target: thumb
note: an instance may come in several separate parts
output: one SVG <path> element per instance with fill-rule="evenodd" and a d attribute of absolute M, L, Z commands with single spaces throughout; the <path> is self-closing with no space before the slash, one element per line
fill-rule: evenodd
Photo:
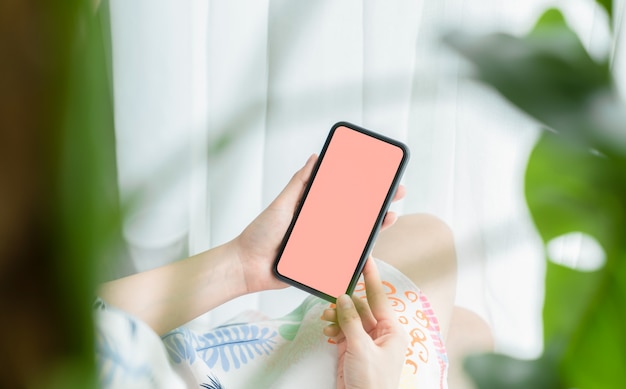
<path fill-rule="evenodd" d="M 289 208 L 293 208 L 300 198 L 309 179 L 316 161 L 317 161 L 317 155 L 313 154 L 309 158 L 303 167 L 294 174 L 288 184 L 281 192 L 277 198 L 273 201 L 272 205 L 278 208 L 288 207 Z"/>
<path fill-rule="evenodd" d="M 336 306 L 338 322 L 341 329 L 345 337 L 348 341 L 362 339 L 368 336 L 364 329 L 360 316 L 351 298 L 346 293 L 338 297 Z"/>

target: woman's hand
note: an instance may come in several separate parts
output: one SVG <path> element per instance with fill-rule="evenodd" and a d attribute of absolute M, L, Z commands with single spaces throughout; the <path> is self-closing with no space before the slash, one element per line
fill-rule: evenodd
<path fill-rule="evenodd" d="M 278 252 L 279 247 L 289 226 L 317 159 L 317 155 L 312 155 L 301 169 L 295 173 L 287 185 L 274 201 L 236 238 L 231 242 L 235 248 L 245 281 L 247 293 L 271 289 L 285 288 L 287 285 L 276 278 L 272 271 L 272 266 Z M 394 212 L 388 212 L 382 224 L 382 229 L 389 227 L 396 221 L 397 217 Z M 404 197 L 405 191 L 404 186 L 399 186 L 393 201 L 399 200 Z"/>
<path fill-rule="evenodd" d="M 273 275 L 272 268 L 279 247 L 291 221 L 300 198 L 313 169 L 317 157 L 311 156 L 303 168 L 295 174 L 281 194 L 234 240 L 181 261 L 177 261 L 161 267 L 105 283 L 100 286 L 97 294 L 109 304 L 122 309 L 145 321 L 159 334 L 163 334 L 198 316 L 203 313 L 239 296 L 256 291 L 280 288 L 286 286 Z M 397 219 L 393 213 L 388 213 L 383 223 L 384 227 L 390 226 Z M 396 199 L 402 198 L 405 189 L 401 187 L 397 192 Z"/>
<path fill-rule="evenodd" d="M 334 339 L 338 346 L 337 388 L 382 389 L 396 389 L 398 386 L 409 337 L 397 320 L 382 286 L 376 265 L 370 258 L 367 262 L 363 272 L 365 280 L 367 299 L 351 298 L 347 295 L 339 296 L 335 309 L 328 309 L 324 311 L 322 318 L 333 323 L 324 328 L 325 335 Z"/>
<path fill-rule="evenodd" d="M 264 211 L 255 218 L 233 242 L 235 246 L 247 289 L 247 293 L 264 290 L 281 288 L 288 286 L 280 281 L 272 274 L 272 264 L 276 257 L 278 249 L 291 222 L 298 202 L 302 195 L 317 159 L 317 155 L 312 155 L 301 169 L 296 172 L 283 190 Z"/>

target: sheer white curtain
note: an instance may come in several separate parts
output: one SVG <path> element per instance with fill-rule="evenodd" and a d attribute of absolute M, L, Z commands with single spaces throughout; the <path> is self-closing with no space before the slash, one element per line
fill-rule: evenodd
<path fill-rule="evenodd" d="M 492 325 L 499 350 L 529 358 L 541 350 L 541 304 L 543 292 L 543 251 L 525 206 L 522 188 L 524 166 L 538 132 L 537 125 L 501 100 L 494 92 L 466 78 L 470 67 L 441 43 L 441 34 L 454 28 L 471 33 L 502 31 L 524 34 L 548 4 L 561 7 L 587 47 L 597 56 L 613 49 L 615 66 L 624 66 L 623 37 L 612 46 L 602 15 L 592 0 L 503 2 L 494 0 L 380 1 L 365 0 L 300 2 L 281 0 L 188 1 L 160 0 L 111 1 L 114 95 L 119 177 L 122 196 L 135 204 L 125 221 L 124 231 L 135 269 L 142 270 L 198 252 L 233 238 L 273 199 L 310 154 L 319 151 L 329 127 L 338 120 L 350 121 L 406 141 L 413 154 L 404 181 L 409 193 L 403 202 L 393 206 L 400 212 L 430 212 L 447 222 L 456 234 L 459 261 L 458 304 L 476 311 Z M 257 308 L 274 315 L 289 311 L 304 295 L 291 289 L 243 297 L 210 313 L 204 319 L 218 324 L 243 308 Z M 620 21 L 625 9 L 620 1 L 616 20 Z M 617 78 L 624 84 L 624 72 Z"/>

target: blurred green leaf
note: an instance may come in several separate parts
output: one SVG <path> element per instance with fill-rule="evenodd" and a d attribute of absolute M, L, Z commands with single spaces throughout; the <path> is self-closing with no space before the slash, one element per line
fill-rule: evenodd
<path fill-rule="evenodd" d="M 565 387 L 560 384 L 558 375 L 556 371 L 554 362 L 545 357 L 538 360 L 522 360 L 503 355 L 494 354 L 473 355 L 466 359 L 464 365 L 465 369 L 472 377 L 478 389 L 500 389 L 504 388 L 513 389 L 558 389 Z"/>
<path fill-rule="evenodd" d="M 597 291 L 595 300 L 589 306 L 590 310 L 585 318 L 581 321 L 577 331 L 571 339 L 561 364 L 563 375 L 573 388 L 595 388 L 618 389 L 623 388 L 626 381 L 626 372 L 624 368 L 626 364 L 626 340 L 624 334 L 625 327 L 624 314 L 624 296 L 615 292 L 616 282 L 624 282 L 624 261 L 621 261 L 621 271 L 622 277 L 612 277 L 608 271 L 610 280 L 603 284 Z"/>
<path fill-rule="evenodd" d="M 57 335 L 63 339 L 66 353 L 50 363 L 50 372 L 42 372 L 42 387 L 85 388 L 97 387 L 95 360 L 95 339 L 92 316 L 99 263 L 115 241 L 119 228 L 115 167 L 113 112 L 107 74 L 106 42 L 103 36 L 108 20 L 101 20 L 90 1 L 75 1 L 59 7 L 58 13 L 68 22 L 64 27 L 69 31 L 66 39 L 60 42 L 66 54 L 63 85 L 59 93 L 56 109 L 61 118 L 55 143 L 49 145 L 53 155 L 54 189 L 50 195 L 52 202 L 51 229 L 55 234 L 54 271 L 49 275 L 56 283 L 56 298 L 60 303 L 64 320 L 64 332 Z"/>
<path fill-rule="evenodd" d="M 617 148 L 613 138 L 617 136 L 625 144 L 626 114 L 617 108 L 614 120 L 607 121 L 607 115 L 598 113 L 598 103 L 611 107 L 624 107 L 614 90 L 607 60 L 597 64 L 589 55 L 576 35 L 567 25 L 561 13 L 555 9 L 550 9 L 543 14 L 532 31 L 526 36 L 520 38 L 505 34 L 494 34 L 482 37 L 472 37 L 465 34 L 453 34 L 444 39 L 475 65 L 478 79 L 492 86 L 514 105 L 551 128 L 584 144 L 592 144 L 605 153 L 625 153 L 624 148 Z"/>
<path fill-rule="evenodd" d="M 583 232 L 595 238 L 605 251 L 607 263 L 604 267 L 594 272 L 582 272 L 563 267 L 549 262 L 547 268 L 544 313 L 544 334 L 546 344 L 560 348 L 563 355 L 561 367 L 566 382 L 581 388 L 599 387 L 604 388 L 621 387 L 620 383 L 626 382 L 626 372 L 621 367 L 626 365 L 626 340 L 624 332 L 626 328 L 626 297 L 623 286 L 626 282 L 626 264 L 623 257 L 626 250 L 626 163 L 622 160 L 594 154 L 590 150 L 550 132 L 544 132 L 530 156 L 526 174 L 526 198 L 535 224 L 544 242 L 570 232 Z M 598 353 L 603 357 L 589 358 Z"/>
<path fill-rule="evenodd" d="M 623 231 L 626 226 L 626 166 L 624 160 L 611 158 L 594 153 L 591 149 L 570 141 L 563 137 L 545 130 L 530 155 L 526 173 L 526 199 L 539 232 L 546 242 L 557 236 L 574 231 L 584 232 L 596 238 L 606 251 L 608 257 L 613 258 L 616 252 L 624 243 Z"/>

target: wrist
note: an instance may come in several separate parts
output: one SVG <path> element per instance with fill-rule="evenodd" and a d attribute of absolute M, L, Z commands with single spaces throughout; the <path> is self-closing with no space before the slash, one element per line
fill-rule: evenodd
<path fill-rule="evenodd" d="M 267 250 L 258 250 L 258 243 L 252 245 L 245 242 L 245 238 L 240 235 L 227 244 L 234 253 L 235 262 L 239 269 L 240 275 L 237 279 L 241 281 L 241 286 L 242 294 L 251 293 L 283 288 L 287 285 L 277 279 L 274 275 L 272 269 L 272 255 L 265 252 Z"/>
<path fill-rule="evenodd" d="M 236 239 L 234 239 L 217 247 L 221 253 L 218 257 L 221 262 L 222 262 L 220 266 L 223 270 L 221 273 L 230 286 L 231 293 L 234 298 L 250 293 L 250 292 L 246 278 L 246 274 L 241 257 L 240 248 Z"/>

